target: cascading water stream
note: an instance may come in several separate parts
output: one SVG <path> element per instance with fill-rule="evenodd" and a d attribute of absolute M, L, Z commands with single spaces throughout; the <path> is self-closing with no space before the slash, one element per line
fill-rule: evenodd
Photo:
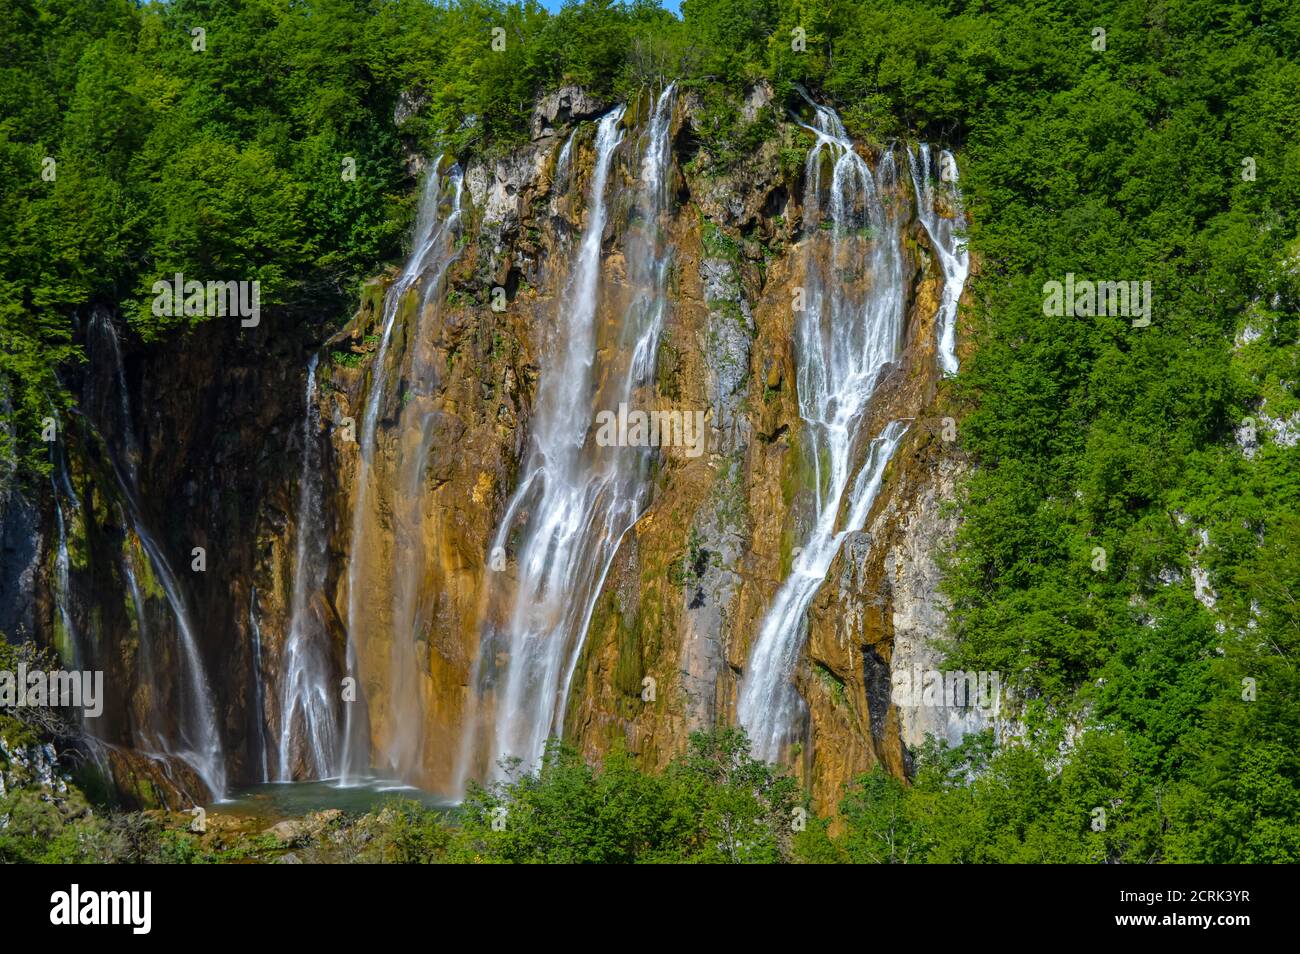
<path fill-rule="evenodd" d="M 896 176 L 892 151 L 883 154 L 876 175 L 855 151 L 836 113 L 809 100 L 815 114 L 815 126 L 802 125 L 817 137 L 805 170 L 804 227 L 806 307 L 797 320 L 795 344 L 799 405 L 809 446 L 805 452 L 815 471 L 815 522 L 763 621 L 740 686 L 736 717 L 748 732 L 755 756 L 774 762 L 797 736 L 807 711 L 792 679 L 806 638 L 806 613 L 846 535 L 862 528 L 881 485 L 884 470 L 907 429 L 901 422 L 890 422 L 869 445 L 862 430 L 865 413 L 883 369 L 899 357 L 905 298 L 900 223 L 885 195 L 894 188 Z M 823 152 L 833 159 L 830 184 L 822 183 Z M 829 193 L 829 208 L 823 209 L 822 191 Z M 862 460 L 855 479 L 851 469 L 858 458 Z M 822 214 L 829 214 L 829 229 L 823 228 Z"/>
<path fill-rule="evenodd" d="M 670 85 L 657 99 L 648 127 L 640 165 L 636 221 L 629 230 L 625 258 L 631 298 L 611 341 L 600 341 L 601 248 L 610 204 L 605 193 L 615 155 L 623 139 L 621 105 L 598 122 L 586 221 L 560 304 L 562 310 L 553 337 L 543 345 L 546 362 L 538 386 L 530 448 L 519 483 L 493 539 L 493 551 L 506 552 L 517 535 L 516 576 L 507 619 L 483 631 L 474 676 L 478 711 L 467 720 L 457 778 L 461 791 L 469 777 L 501 778 L 501 761 L 515 756 L 531 767 L 540 759 L 547 737 L 562 734 L 565 704 L 595 603 L 619 542 L 643 509 L 652 448 L 598 446 L 592 437 L 594 415 L 601 410 L 615 411 L 651 382 L 665 314 L 669 251 L 661 239 L 660 221 L 668 206 L 669 135 L 675 88 Z"/>
<path fill-rule="evenodd" d="M 579 131 L 576 127 L 562 146 L 556 162 L 552 178 L 552 195 L 549 205 L 550 215 L 555 216 L 560 215 L 562 198 L 566 195 L 573 171 L 572 162 L 572 150 Z"/>
<path fill-rule="evenodd" d="M 66 451 L 52 449 L 54 467 L 51 474 L 52 494 L 56 518 L 57 540 L 54 598 L 57 617 L 55 644 L 61 658 L 75 670 L 93 669 L 93 645 L 90 640 L 90 634 L 83 631 L 75 624 L 71 607 L 72 594 L 71 561 L 68 544 L 68 514 L 64 511 L 65 501 L 73 514 L 84 519 L 81 501 L 76 492 L 69 473 Z M 107 776 L 110 768 L 106 759 L 106 745 L 101 738 L 101 719 L 87 717 L 83 710 L 81 722 L 85 735 L 86 750 L 100 770 Z"/>
<path fill-rule="evenodd" d="M 562 301 L 569 305 L 538 386 L 538 405 L 533 418 L 532 448 L 522 479 L 492 544 L 505 549 L 517 512 L 527 510 L 526 538 L 518 553 L 519 577 L 513 611 L 503 632 L 484 639 L 485 646 L 500 640 L 509 656 L 502 689 L 498 701 L 489 771 L 494 770 L 496 758 L 512 755 L 533 763 L 556 718 L 557 696 L 566 653 L 583 601 L 583 590 L 592 588 L 593 580 L 579 577 L 582 545 L 598 516 L 597 502 L 587 494 L 602 488 L 588 484 L 583 452 L 591 418 L 590 398 L 595 356 L 595 328 L 601 247 L 606 218 L 605 188 L 615 151 L 622 140 L 621 122 L 624 109 L 621 105 L 600 120 L 595 142 L 596 154 L 585 229 Z"/>
<path fill-rule="evenodd" d="M 174 735 L 158 727 L 154 712 L 154 738 L 148 741 L 163 754 L 178 756 L 192 766 L 217 799 L 225 794 L 226 770 L 215 705 L 183 592 L 164 553 L 146 526 L 137 498 L 138 448 L 134 433 L 120 348 L 112 322 L 102 312 L 91 321 L 91 329 L 109 355 L 118 399 L 118 431 L 126 452 L 125 466 L 107 440 L 108 455 L 123 498 L 124 512 L 145 554 L 155 579 L 160 584 L 175 621 L 178 704 Z M 139 586 L 138 571 L 127 562 L 126 567 L 141 632 L 141 653 L 147 656 L 150 643 L 144 630 L 145 605 Z M 157 667 L 146 657 L 141 664 L 141 678 L 156 679 Z"/>
<path fill-rule="evenodd" d="M 72 611 L 71 562 L 68 544 L 67 515 L 64 510 L 65 501 L 73 514 L 84 518 L 81 501 L 76 492 L 69 473 L 66 453 L 52 449 L 53 467 L 51 475 L 52 495 L 56 519 L 57 541 L 55 568 L 55 583 L 53 595 L 57 617 L 55 644 L 61 660 L 75 671 L 93 669 L 93 646 L 87 633 L 78 628 L 74 622 Z M 87 717 L 83 709 L 81 723 L 84 733 L 85 750 L 106 778 L 112 773 L 106 755 L 110 747 L 101 737 L 101 719 Z"/>
<path fill-rule="evenodd" d="M 386 734 L 377 754 L 384 764 L 378 766 L 404 779 L 418 768 L 423 736 L 423 705 L 419 684 L 421 667 L 416 650 L 422 615 L 416 596 L 424 555 L 419 532 L 413 528 L 423 507 L 422 477 L 430 446 L 430 412 L 426 405 L 432 369 L 418 354 L 431 308 L 443 286 L 443 279 L 458 253 L 457 240 L 461 223 L 463 179 L 458 165 L 442 174 L 440 156 L 430 169 L 420 202 L 411 257 L 385 295 L 382 334 L 360 437 L 360 459 L 348 572 L 348 672 L 354 675 L 359 661 L 358 638 L 368 621 L 382 617 L 373 601 L 381 594 L 391 592 L 392 623 L 389 646 L 387 694 L 380 701 Z M 397 530 L 392 577 L 380 585 L 366 565 L 368 535 L 379 530 L 369 518 L 371 484 L 376 478 L 375 455 L 378 420 L 388 398 L 388 379 L 393 370 L 407 389 L 402 399 L 411 403 L 398 413 L 398 493 L 393 500 Z M 354 705 L 347 705 L 339 769 L 346 782 L 370 769 L 370 756 L 361 752 L 364 742 L 353 715 Z M 395 370 L 388 366 L 395 326 L 407 293 L 418 285 L 421 290 L 411 342 Z M 415 432 L 415 448 L 405 441 Z"/>
<path fill-rule="evenodd" d="M 257 615 L 256 587 L 250 590 L 249 623 L 253 646 L 254 704 L 253 717 L 256 742 L 256 748 L 260 757 L 260 780 L 264 782 L 269 781 L 269 771 L 265 723 L 265 702 L 262 672 L 263 666 L 263 659 L 260 624 Z"/>
<path fill-rule="evenodd" d="M 74 512 L 80 512 L 80 504 L 68 476 L 66 458 L 52 451 L 56 467 L 51 474 L 51 483 L 56 520 L 57 540 L 54 598 L 59 628 L 56 632 L 55 641 L 62 659 L 68 661 L 74 669 L 85 669 L 86 651 L 81 642 L 80 634 L 74 625 L 70 605 L 71 596 L 70 563 L 63 498 L 67 500 Z"/>
<path fill-rule="evenodd" d="M 330 655 L 328 632 L 311 602 L 325 588 L 327 535 L 322 486 L 323 465 L 320 442 L 320 412 L 316 397 L 318 355 L 312 355 L 307 370 L 294 577 L 289 631 L 282 648 L 280 710 L 277 769 L 279 781 L 329 778 L 337 774 L 336 761 L 339 756 L 337 686 Z"/>
<path fill-rule="evenodd" d="M 965 225 L 955 159 L 946 149 L 940 153 L 939 162 L 940 180 L 947 192 L 953 213 L 951 217 L 941 215 L 936 207 L 931 166 L 930 145 L 921 143 L 916 154 L 909 154 L 911 172 L 916 198 L 918 218 L 928 234 L 945 276 L 938 318 L 938 351 L 941 370 L 946 375 L 956 374 L 959 366 L 955 348 L 956 320 L 959 303 L 969 272 L 970 263 L 967 242 L 959 234 Z"/>
<path fill-rule="evenodd" d="M 667 310 L 667 280 L 672 259 L 664 245 L 660 231 L 660 218 L 668 210 L 668 179 L 671 158 L 669 136 L 675 99 L 675 84 L 669 84 L 657 100 L 647 131 L 647 144 L 641 163 L 641 179 L 638 195 L 638 225 L 629 241 L 629 282 L 636 294 L 630 314 L 624 323 L 624 338 L 632 342 L 632 355 L 628 369 L 621 379 L 620 401 L 630 400 L 634 389 L 648 384 L 654 373 L 659 343 Z"/>

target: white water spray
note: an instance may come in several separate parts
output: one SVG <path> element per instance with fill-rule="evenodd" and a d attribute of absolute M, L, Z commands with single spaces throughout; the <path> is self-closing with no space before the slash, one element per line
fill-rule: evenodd
<path fill-rule="evenodd" d="M 793 682 L 807 634 L 806 613 L 846 535 L 862 529 L 882 482 L 885 468 L 907 429 L 901 422 L 891 422 L 868 444 L 861 428 L 882 371 L 899 357 L 906 294 L 897 214 L 883 196 L 895 186 L 895 167 L 891 151 L 883 154 L 876 175 L 855 151 L 837 114 L 808 100 L 815 112 L 814 126 L 803 126 L 817 137 L 805 170 L 804 229 L 806 307 L 797 320 L 795 345 L 799 407 L 808 446 L 804 451 L 815 472 L 815 522 L 763 621 L 740 686 L 736 717 L 749 733 L 755 757 L 776 762 L 784 748 L 800 736 L 807 709 Z M 833 159 L 830 183 L 822 183 L 823 152 Z M 829 228 L 823 229 L 822 215 L 829 216 Z M 861 459 L 855 478 L 852 467 Z"/>
<path fill-rule="evenodd" d="M 548 358 L 538 388 L 530 449 L 519 484 L 491 544 L 507 550 L 517 534 L 515 587 L 510 612 L 503 624 L 482 634 L 474 686 L 481 711 L 467 721 L 458 775 L 461 790 L 469 776 L 501 778 L 501 760 L 514 757 L 531 767 L 540 759 L 547 737 L 562 735 L 567 699 L 595 603 L 619 543 L 644 508 L 651 449 L 634 447 L 598 447 L 590 435 L 596 411 L 630 401 L 652 380 L 665 314 L 669 251 L 661 240 L 661 219 L 668 207 L 667 182 L 671 157 L 668 142 L 675 91 L 670 85 L 658 98 L 645 134 L 637 196 L 637 220 L 629 232 L 625 257 L 631 295 L 615 340 L 601 348 L 598 317 L 601 283 L 601 247 L 610 203 L 605 194 L 613 160 L 622 141 L 623 106 L 604 116 L 598 124 L 586 222 L 561 303 L 561 320 L 544 350 Z"/>
<path fill-rule="evenodd" d="M 178 706 L 175 737 L 165 737 L 169 732 L 153 740 L 163 754 L 178 756 L 191 765 L 217 799 L 225 794 L 226 770 L 216 714 L 216 708 L 183 591 L 163 551 L 145 524 L 138 501 L 136 484 L 138 445 L 135 439 L 120 349 L 113 323 L 100 313 L 92 322 L 92 329 L 106 349 L 112 362 L 118 398 L 120 435 L 126 450 L 125 467 L 112 447 L 108 448 L 112 467 L 122 493 L 125 512 L 148 560 L 154 576 L 162 588 L 175 622 Z M 145 608 L 133 569 L 129 572 L 138 616 L 142 629 Z M 146 641 L 141 639 L 142 652 Z"/>
<path fill-rule="evenodd" d="M 348 674 L 357 677 L 357 639 L 365 621 L 376 616 L 373 600 L 391 588 L 367 585 L 365 574 L 366 534 L 374 528 L 368 518 L 378 422 L 387 401 L 390 373 L 406 383 L 412 395 L 427 387 L 427 371 L 413 355 L 419 344 L 426 308 L 442 290 L 442 280 L 456 256 L 462 209 L 463 177 L 457 165 L 442 173 L 440 156 L 429 170 L 419 206 L 411 256 L 385 295 L 382 336 L 373 366 L 373 377 L 363 419 L 348 575 Z M 423 719 L 415 641 L 419 638 L 419 610 L 414 601 L 415 581 L 422 569 L 422 553 L 407 551 L 396 556 L 391 584 L 394 620 L 389 661 L 388 692 L 380 702 L 386 709 L 389 736 L 384 751 L 376 754 L 387 764 L 382 767 L 404 778 L 416 769 L 422 745 Z M 346 705 L 339 768 L 345 782 L 367 771 L 372 758 L 353 711 L 362 701 Z M 427 416 L 416 423 L 422 434 L 417 451 L 405 449 L 399 461 L 401 493 L 409 511 L 401 516 L 409 521 L 411 508 L 419 510 L 420 481 L 428 451 Z M 389 368 L 389 355 L 396 323 L 405 295 L 418 285 L 421 291 L 408 368 Z"/>
<path fill-rule="evenodd" d="M 279 781 L 333 777 L 339 752 L 336 681 L 330 659 L 329 634 L 311 602 L 325 588 L 327 531 L 323 502 L 322 479 L 323 467 L 320 442 L 320 413 L 316 396 L 318 355 L 313 355 L 308 364 L 302 436 L 303 444 L 300 477 L 294 579 L 289 630 L 283 646 L 280 671 L 281 684 L 277 771 Z"/>
<path fill-rule="evenodd" d="M 256 587 L 250 589 L 249 624 L 253 647 L 252 665 L 254 678 L 254 704 L 252 716 L 254 721 L 256 748 L 259 754 L 260 778 L 262 782 L 269 781 L 269 771 L 265 722 L 265 698 L 262 672 L 263 666 L 263 659 L 260 624 L 257 615 Z"/>
<path fill-rule="evenodd" d="M 955 158 L 945 149 L 939 156 L 940 187 L 947 192 L 952 208 L 952 216 L 941 215 L 936 207 L 929 144 L 921 143 L 915 154 L 909 154 L 911 174 L 915 191 L 918 218 L 928 234 L 944 275 L 944 282 L 937 320 L 938 352 L 941 369 L 945 375 L 955 374 L 959 366 L 956 350 L 956 320 L 959 303 L 969 273 L 970 261 L 966 240 L 960 234 L 965 224 Z"/>
<path fill-rule="evenodd" d="M 50 473 L 56 519 L 57 543 L 55 566 L 55 583 L 53 596 L 58 617 L 58 627 L 55 640 L 62 658 L 78 671 L 85 668 L 86 652 L 72 618 L 71 608 L 70 557 L 68 547 L 66 519 L 63 500 L 64 496 L 75 514 L 80 511 L 80 504 L 69 478 L 65 456 L 52 451 L 52 457 L 56 458 L 57 470 Z"/>

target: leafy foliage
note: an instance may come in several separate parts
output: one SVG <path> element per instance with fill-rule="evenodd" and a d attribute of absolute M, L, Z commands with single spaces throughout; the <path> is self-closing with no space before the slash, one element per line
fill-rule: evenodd
<path fill-rule="evenodd" d="M 797 781 L 752 757 L 743 730 L 727 729 L 692 735 L 688 751 L 661 775 L 643 773 L 626 753 L 613 752 L 598 771 L 587 765 L 572 748 L 552 741 L 537 772 L 524 773 L 489 788 L 474 787 L 462 809 L 451 855 L 453 860 L 566 863 L 586 862 L 659 863 L 667 862 L 750 863 L 783 861 L 793 858 L 794 812 L 800 797 Z"/>
<path fill-rule="evenodd" d="M 927 137 L 958 149 L 977 265 L 962 326 L 973 346 L 950 393 L 962 409 L 961 444 L 978 466 L 963 490 L 963 527 L 945 579 L 952 606 L 954 667 L 999 670 L 1023 701 L 1024 739 L 996 750 L 985 741 L 919 753 L 914 785 L 871 775 L 845 798 L 846 834 L 832 841 L 819 821 L 805 833 L 807 857 L 881 861 L 1099 860 L 1294 861 L 1300 854 L 1300 686 L 1296 674 L 1300 581 L 1300 459 L 1292 438 L 1300 408 L 1300 10 L 1283 0 L 1103 0 L 1082 6 L 1062 0 L 684 0 L 680 21 L 648 0 L 568 2 L 558 13 L 497 0 L 172 0 L 11 0 L 0 24 L 0 178 L 0 476 L 46 467 L 41 422 L 70 408 L 59 378 L 79 362 L 74 320 L 96 304 L 122 309 L 145 337 L 185 333 L 184 320 L 156 318 L 148 308 L 151 283 L 176 273 L 262 281 L 264 305 L 342 315 L 359 280 L 395 254 L 412 205 L 403 148 L 465 156 L 505 150 L 525 139 L 535 97 L 568 82 L 613 100 L 674 79 L 700 102 L 699 145 L 720 172 L 765 142 L 798 82 L 838 107 L 853 135 L 871 142 Z M 737 739 L 705 739 L 662 777 L 641 776 L 622 755 L 595 769 L 557 748 L 538 771 L 472 797 L 457 837 L 449 840 L 414 816 L 392 851 L 416 859 L 457 854 L 481 860 L 765 860 L 795 856 L 781 813 L 796 806 L 794 783 L 746 760 Z M 1152 325 L 1135 329 L 1127 317 L 1061 318 L 1043 314 L 1043 284 L 1067 276 L 1152 282 Z M 746 122 L 741 98 L 762 78 L 775 89 L 773 106 Z M 1233 437 L 1248 422 L 1258 439 L 1248 460 Z M 339 175 L 344 157 L 355 159 L 359 188 Z M 491 812 L 504 807 L 513 824 L 493 830 Z M 206 51 L 193 50 L 193 27 L 206 30 Z M 1104 832 L 1091 827 L 1095 809 L 1107 809 Z"/>

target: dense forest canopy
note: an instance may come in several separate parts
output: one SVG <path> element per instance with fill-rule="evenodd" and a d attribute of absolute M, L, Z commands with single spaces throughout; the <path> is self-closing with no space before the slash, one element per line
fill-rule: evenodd
<path fill-rule="evenodd" d="M 160 319 L 148 309 L 152 282 L 178 272 L 225 272 L 261 281 L 263 307 L 348 315 L 361 280 L 398 256 L 416 192 L 403 161 L 403 142 L 428 155 L 506 151 L 526 138 L 536 96 L 569 82 L 614 99 L 675 80 L 707 103 L 703 150 L 722 168 L 775 129 L 771 114 L 746 125 L 739 105 L 747 87 L 764 78 L 788 102 L 796 82 L 837 108 L 860 141 L 935 140 L 957 151 L 978 267 L 963 319 L 974 349 L 953 386 L 963 448 L 979 465 L 959 501 L 965 522 L 948 573 L 955 666 L 1009 673 L 1030 727 L 1026 743 L 992 752 L 985 739 L 923 753 L 913 785 L 873 776 L 845 800 L 848 855 L 865 860 L 1293 861 L 1300 858 L 1300 532 L 1297 433 L 1300 319 L 1300 7 L 1289 0 L 683 0 L 680 20 L 650 1 L 570 3 L 554 14 L 533 3 L 413 0 L 101 0 L 10 0 L 0 26 L 0 446 L 7 481 L 43 473 L 42 420 L 69 407 L 62 379 L 81 360 L 73 329 L 95 304 L 121 310 L 143 339 L 185 333 L 184 319 Z M 1152 283 L 1151 322 L 1044 314 L 1043 286 L 1066 275 Z M 906 858 L 878 856 L 881 825 L 907 847 Z M 403 96 L 420 107 L 398 135 L 392 114 Z M 1058 759 L 1067 725 L 1094 727 Z M 1207 608 L 1191 581 L 1202 569 L 1216 600 Z M 343 158 L 354 159 L 359 189 L 338 175 Z"/>

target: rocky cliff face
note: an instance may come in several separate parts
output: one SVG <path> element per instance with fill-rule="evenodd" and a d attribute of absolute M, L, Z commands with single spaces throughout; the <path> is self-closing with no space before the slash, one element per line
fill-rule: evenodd
<path fill-rule="evenodd" d="M 443 158 L 439 216 L 461 216 L 442 238 L 444 263 L 407 289 L 396 270 L 369 283 L 358 313 L 319 352 L 319 432 L 303 431 L 303 340 L 268 327 L 253 337 L 212 326 L 168 346 L 131 350 L 126 377 L 142 451 L 140 485 L 150 521 L 179 565 L 195 545 L 208 549 L 208 571 L 185 576 L 232 779 L 302 775 L 304 764 L 277 765 L 285 641 L 293 623 L 299 470 L 304 441 L 319 440 L 324 523 L 321 591 L 310 596 L 335 677 L 356 676 L 358 699 L 338 707 L 376 766 L 447 792 L 483 770 L 481 754 L 467 750 L 467 725 L 501 717 L 489 671 L 510 661 L 483 651 L 483 635 L 508 617 L 519 572 L 513 541 L 494 554 L 494 537 L 522 475 L 559 317 L 572 297 L 571 262 L 590 218 L 597 118 L 609 107 L 572 88 L 539 103 L 528 146 L 455 169 Z M 645 478 L 644 503 L 597 582 L 590 619 L 574 646 L 571 687 L 561 704 L 563 733 L 593 758 L 620 744 L 654 767 L 681 751 L 691 730 L 734 721 L 738 688 L 759 626 L 806 533 L 817 465 L 799 412 L 793 305 L 806 283 L 803 162 L 812 138 L 781 111 L 777 134 L 737 167 L 718 175 L 699 134 L 702 104 L 686 93 L 671 101 L 666 214 L 655 223 L 639 221 L 634 196 L 654 97 L 627 103 L 611 165 L 594 333 L 601 376 L 613 374 L 619 322 L 637 296 L 631 234 L 653 232 L 672 253 L 652 383 L 637 392 L 645 407 L 705 412 L 707 450 L 660 447 Z M 903 345 L 867 410 L 871 435 L 900 418 L 910 422 L 863 530 L 846 538 L 807 614 L 807 642 L 794 679 L 809 713 L 802 740 L 789 752 L 821 811 L 833 810 L 843 783 L 877 763 L 903 775 L 906 747 L 947 717 L 890 703 L 890 671 L 934 662 L 943 625 L 936 559 L 950 544 L 956 518 L 948 507 L 964 468 L 955 443 L 944 441 L 936 321 L 945 279 L 905 175 L 886 199 L 900 210 L 906 302 Z M 100 553 L 77 571 L 76 617 L 104 658 L 116 654 L 123 709 L 106 734 L 117 746 L 137 745 L 126 710 L 149 708 L 120 551 L 130 544 L 104 465 L 89 442 L 73 449 L 71 471 L 88 515 L 74 534 Z M 37 592 L 55 590 L 52 549 L 45 546 Z M 777 109 L 759 88 L 746 110 Z M 53 633 L 54 600 L 36 601 Z M 32 563 L 12 545 L 5 566 Z M 157 595 L 154 630 L 167 629 Z"/>

